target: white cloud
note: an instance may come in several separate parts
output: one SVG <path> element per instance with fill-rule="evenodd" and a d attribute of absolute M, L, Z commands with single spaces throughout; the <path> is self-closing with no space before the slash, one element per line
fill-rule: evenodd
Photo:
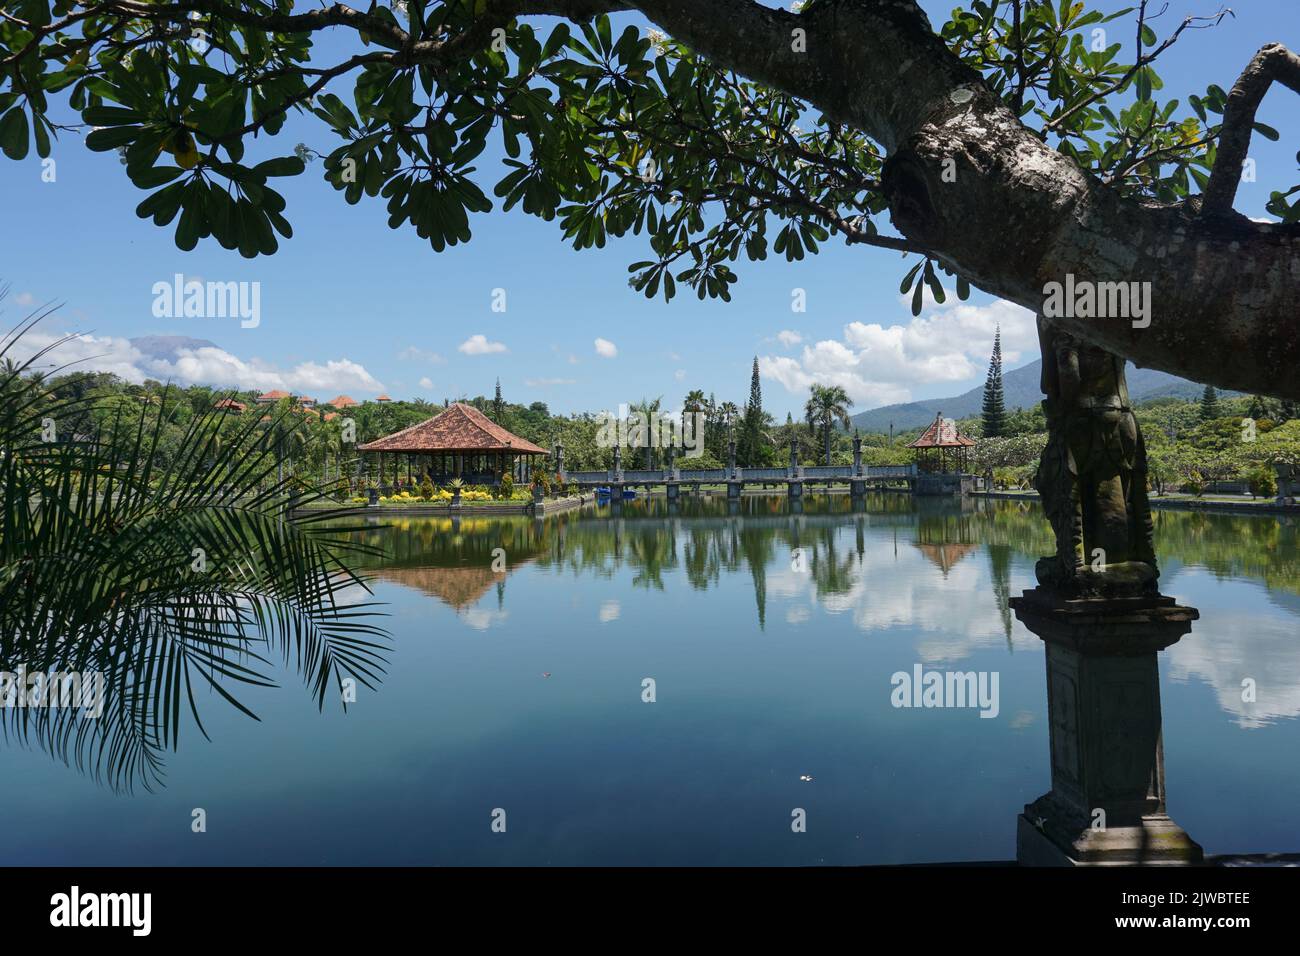
<path fill-rule="evenodd" d="M 790 348 L 803 342 L 803 337 L 799 332 L 791 330 L 783 330 L 777 334 L 777 338 L 784 347 Z"/>
<path fill-rule="evenodd" d="M 685 369 L 677 369 L 674 373 L 674 379 L 679 382 L 685 380 L 687 373 Z"/>
<path fill-rule="evenodd" d="M 567 378 L 537 378 L 533 379 L 526 379 L 524 383 L 527 387 L 534 388 L 576 384 L 576 380 Z"/>
<path fill-rule="evenodd" d="M 438 353 L 423 349 L 417 346 L 411 345 L 401 351 L 398 355 L 398 359 L 409 361 L 420 361 L 432 364 L 445 364 L 446 360 L 443 356 Z"/>
<path fill-rule="evenodd" d="M 599 337 L 594 340 L 594 347 L 596 352 L 600 357 L 610 359 L 615 358 L 618 353 L 616 345 L 610 341 Z"/>
<path fill-rule="evenodd" d="M 434 384 L 429 377 L 425 376 L 420 378 L 418 382 L 419 387 L 426 390 L 431 390 L 434 388 Z"/>
<path fill-rule="evenodd" d="M 1013 367 L 1025 352 L 1036 347 L 1037 335 L 1033 313 L 1003 299 L 979 306 L 961 302 L 952 294 L 942 306 L 930 300 L 928 309 L 905 324 L 885 325 L 855 321 L 844 326 L 842 337 L 805 344 L 799 357 L 765 356 L 759 360 L 762 372 L 784 385 L 790 392 L 803 392 L 813 383 L 842 386 L 860 409 L 911 400 L 913 388 L 934 383 L 964 382 L 980 376 L 986 368 L 996 328 L 1001 325 L 1004 363 Z"/>
<path fill-rule="evenodd" d="M 22 306 L 29 306 L 35 303 L 35 299 L 31 292 L 22 292 L 15 295 L 14 300 L 15 304 Z"/>
<path fill-rule="evenodd" d="M 244 359 L 217 347 L 178 348 L 171 357 L 147 356 L 124 338 L 77 335 L 58 347 L 49 358 L 56 365 L 72 363 L 70 371 L 109 372 L 137 385 L 147 379 L 175 382 L 182 385 L 203 384 L 224 388 L 268 390 L 278 389 L 307 394 L 324 390 L 339 391 L 380 392 L 384 387 L 363 366 L 349 359 L 333 359 L 321 363 L 310 360 L 285 369 L 258 358 Z M 34 332 L 23 337 L 13 348 L 14 358 L 21 359 L 56 340 L 57 336 Z"/>
<path fill-rule="evenodd" d="M 619 601 L 615 600 L 608 600 L 601 605 L 598 614 L 599 621 L 603 624 L 612 622 L 618 619 L 621 613 L 621 606 Z"/>
<path fill-rule="evenodd" d="M 467 355 L 480 355 L 507 352 L 507 348 L 503 343 L 489 341 L 484 334 L 474 334 L 458 347 L 459 351 Z"/>

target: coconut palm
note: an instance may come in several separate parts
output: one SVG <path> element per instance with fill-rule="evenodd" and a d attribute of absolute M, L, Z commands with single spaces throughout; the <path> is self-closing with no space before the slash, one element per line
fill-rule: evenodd
<path fill-rule="evenodd" d="M 237 709 L 252 714 L 235 696 L 240 685 L 272 686 L 267 670 L 276 656 L 300 672 L 320 707 L 349 680 L 373 688 L 383 673 L 385 640 L 372 603 L 351 597 L 369 590 L 350 566 L 355 557 L 376 551 L 348 540 L 355 529 L 321 524 L 334 515 L 323 509 L 306 518 L 290 515 L 286 483 L 272 479 L 278 462 L 254 418 L 231 429 L 223 412 L 211 410 L 190 420 L 176 456 L 161 462 L 155 452 L 175 404 L 120 409 L 95 437 L 46 442 L 41 422 L 73 418 L 85 410 L 86 398 L 32 394 L 20 379 L 49 348 L 0 372 L 0 471 L 3 475 L 0 532 L 0 670 L 100 674 L 106 691 L 101 716 L 91 721 L 74 707 L 0 708 L 4 736 L 32 742 L 116 788 L 153 787 L 162 781 L 164 752 L 176 747 L 189 719 L 203 732 L 195 691 L 205 685 Z M 31 316 L 0 342 L 0 358 L 12 353 L 40 316 Z M 297 500 L 300 505 L 322 497 L 311 491 Z"/>
<path fill-rule="evenodd" d="M 658 433 L 658 414 L 661 406 L 662 396 L 654 399 L 643 398 L 639 403 L 633 403 L 629 406 L 631 413 L 641 415 L 647 426 L 646 442 L 644 454 L 644 467 L 649 470 L 654 468 L 655 446 Z"/>
<path fill-rule="evenodd" d="M 810 429 L 817 431 L 824 442 L 826 465 L 831 465 L 831 442 L 834 425 L 837 421 L 847 429 L 851 424 L 848 410 L 853 403 L 842 386 L 825 386 L 814 384 L 811 388 L 811 394 L 805 406 L 806 421 Z"/>

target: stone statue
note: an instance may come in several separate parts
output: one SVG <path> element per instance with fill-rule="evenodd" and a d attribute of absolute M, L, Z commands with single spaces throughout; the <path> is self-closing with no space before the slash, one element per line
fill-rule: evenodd
<path fill-rule="evenodd" d="M 1043 361 L 1042 384 L 1049 435 L 1034 482 L 1056 536 L 1057 554 L 1039 560 L 1035 569 L 1039 583 L 1068 597 L 1119 597 L 1157 594 L 1157 571 L 1147 487 L 1146 454 L 1141 432 L 1129 404 L 1124 359 L 1083 342 L 1050 325 L 1040 316 L 1037 322 Z"/>

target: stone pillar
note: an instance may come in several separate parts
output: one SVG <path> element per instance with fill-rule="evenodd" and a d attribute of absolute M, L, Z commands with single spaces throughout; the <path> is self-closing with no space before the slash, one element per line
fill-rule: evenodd
<path fill-rule="evenodd" d="M 729 479 L 735 476 L 736 470 L 736 443 L 734 439 L 728 441 L 728 450 L 727 473 Z"/>
<path fill-rule="evenodd" d="M 790 477 L 794 477 L 795 472 L 798 467 L 797 439 L 791 439 L 790 446 L 790 469 L 791 473 Z"/>
<path fill-rule="evenodd" d="M 1010 600 L 1018 619 L 1045 642 L 1052 790 L 1027 806 L 1017 820 L 1017 861 L 1022 865 L 1188 865 L 1203 862 L 1203 850 L 1166 813 L 1160 698 L 1157 653 L 1187 634 L 1199 613 L 1164 596 L 1064 599 L 1041 586 Z"/>
<path fill-rule="evenodd" d="M 862 466 L 862 442 L 859 434 L 855 431 L 853 442 L 853 474 L 855 477 L 863 475 Z"/>
<path fill-rule="evenodd" d="M 615 443 L 613 450 L 613 482 L 622 482 L 622 462 L 621 447 Z"/>
<path fill-rule="evenodd" d="M 680 486 L 676 481 L 671 481 L 666 484 L 666 493 L 667 499 L 671 502 L 675 502 L 678 500 L 680 492 Z"/>
<path fill-rule="evenodd" d="M 1296 494 L 1294 486 L 1295 479 L 1292 466 L 1287 464 L 1276 464 L 1274 467 L 1276 472 L 1277 494 L 1276 504 L 1285 505 L 1289 503 L 1288 499 L 1293 498 Z"/>

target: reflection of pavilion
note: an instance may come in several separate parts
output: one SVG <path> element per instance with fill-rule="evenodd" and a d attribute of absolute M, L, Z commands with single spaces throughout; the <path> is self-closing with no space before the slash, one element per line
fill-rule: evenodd
<path fill-rule="evenodd" d="M 505 572 L 493 573 L 489 567 L 470 566 L 451 568 L 432 567 L 420 568 L 381 568 L 372 572 L 374 577 L 420 591 L 437 599 L 459 611 L 476 604 L 496 583 L 505 581 Z"/>
<path fill-rule="evenodd" d="M 950 569 L 976 549 L 978 545 L 965 543 L 923 543 L 918 541 L 913 543 L 929 561 L 939 567 L 946 577 Z"/>
<path fill-rule="evenodd" d="M 919 515 L 914 546 L 946 576 L 950 569 L 978 548 L 975 538 L 975 530 L 969 516 L 962 513 L 941 511 L 937 513 Z"/>

